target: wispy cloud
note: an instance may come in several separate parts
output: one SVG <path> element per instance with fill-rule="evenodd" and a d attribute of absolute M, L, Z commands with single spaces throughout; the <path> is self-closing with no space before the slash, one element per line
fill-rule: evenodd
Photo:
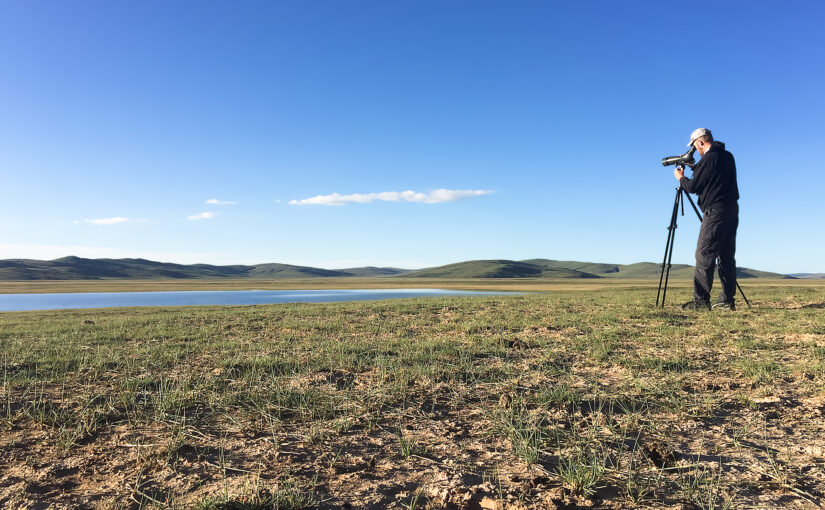
<path fill-rule="evenodd" d="M 188 216 L 187 220 L 198 220 L 209 219 L 213 218 L 216 214 L 217 213 L 211 212 L 204 212 L 200 213 Z"/>
<path fill-rule="evenodd" d="M 104 226 L 108 226 L 117 224 L 128 223 L 145 223 L 149 220 L 137 218 L 119 217 L 113 217 L 111 218 L 101 218 L 93 219 L 75 220 L 74 223 L 77 224 L 83 223 L 87 223 Z"/>
<path fill-rule="evenodd" d="M 210 199 L 205 202 L 206 204 L 215 205 L 236 205 L 239 203 L 236 201 L 223 201 L 213 198 L 211 199 Z"/>
<path fill-rule="evenodd" d="M 334 193 L 327 195 L 319 195 L 314 197 L 298 200 L 290 200 L 289 205 L 316 205 L 339 206 L 349 203 L 370 203 L 376 201 L 399 202 L 413 202 L 430 204 L 456 201 L 460 199 L 480 196 L 492 193 L 492 190 L 459 190 L 437 189 L 426 193 L 416 192 L 411 190 L 403 191 L 395 191 L 376 193 L 342 195 L 338 193 Z"/>

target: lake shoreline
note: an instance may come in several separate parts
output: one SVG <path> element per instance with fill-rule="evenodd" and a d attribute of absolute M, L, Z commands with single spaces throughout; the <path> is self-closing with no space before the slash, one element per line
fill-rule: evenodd
<path fill-rule="evenodd" d="M 321 303 L 420 298 L 488 296 L 498 296 L 517 293 L 502 291 L 472 291 L 428 288 L 418 289 L 311 289 L 289 290 L 204 290 L 120 292 L 57 293 L 42 293 L 0 294 L 0 312 L 40 311 L 61 310 L 145 307 L 217 306 L 235 306 L 298 303 Z"/>

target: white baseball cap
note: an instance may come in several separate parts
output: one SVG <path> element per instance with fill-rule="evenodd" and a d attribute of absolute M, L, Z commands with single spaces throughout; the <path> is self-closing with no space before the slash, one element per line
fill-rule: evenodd
<path fill-rule="evenodd" d="M 705 128 L 698 128 L 692 132 L 690 137 L 690 141 L 687 145 L 687 147 L 691 147 L 696 139 L 706 136 L 711 135 L 711 131 Z"/>

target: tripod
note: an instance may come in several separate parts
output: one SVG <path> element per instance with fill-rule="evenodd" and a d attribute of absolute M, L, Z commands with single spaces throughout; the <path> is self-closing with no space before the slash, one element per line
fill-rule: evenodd
<path fill-rule="evenodd" d="M 676 188 L 676 194 L 670 224 L 668 228 L 668 235 L 660 277 L 659 289 L 657 295 L 656 305 L 659 306 L 660 296 L 661 298 L 661 307 L 664 307 L 671 264 L 672 255 L 675 238 L 675 233 L 677 226 L 677 218 L 680 206 L 681 204 L 681 213 L 684 217 L 684 206 L 683 195 L 689 202 L 701 223 L 702 216 L 688 193 L 683 190 L 681 186 Z M 749 308 L 751 306 L 737 280 L 736 286 Z"/>

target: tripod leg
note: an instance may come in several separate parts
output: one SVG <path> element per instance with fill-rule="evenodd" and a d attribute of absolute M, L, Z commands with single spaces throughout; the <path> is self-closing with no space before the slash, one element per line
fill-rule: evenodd
<path fill-rule="evenodd" d="M 665 277 L 662 298 L 662 308 L 664 307 L 670 271 L 672 266 L 672 255 L 675 243 L 675 234 L 677 226 L 678 208 L 681 197 L 681 189 L 678 189 L 676 197 L 676 203 L 674 207 L 674 211 L 672 220 L 673 230 L 673 234 L 671 237 L 671 243 L 670 245 L 667 263 L 667 270 Z"/>
<path fill-rule="evenodd" d="M 739 291 L 742 297 L 745 301 L 749 308 L 751 308 L 750 302 L 749 302 L 742 289 L 737 280 L 737 288 Z"/>
<path fill-rule="evenodd" d="M 672 257 L 673 246 L 675 238 L 675 231 L 677 227 L 677 219 L 681 195 L 681 188 L 677 188 L 671 219 L 668 229 L 668 234 L 663 261 L 660 276 L 659 288 L 657 294 L 656 304 L 658 307 L 661 295 L 661 307 L 664 307 L 667 286 L 667 282 L 669 278 L 670 264 L 670 257 Z M 663 290 L 663 282 L 664 284 L 664 293 Z"/>
<path fill-rule="evenodd" d="M 660 298 L 662 291 L 662 287 L 663 283 L 667 259 L 668 254 L 670 249 L 673 232 L 672 221 L 671 224 L 668 228 L 668 235 L 662 264 L 661 268 L 660 279 L 657 295 L 656 302 L 656 306 L 659 307 Z"/>
<path fill-rule="evenodd" d="M 664 276 L 668 252 L 670 247 L 673 234 L 673 214 L 671 217 L 671 221 L 668 227 L 667 226 L 668 233 L 663 260 L 661 267 L 659 287 L 658 288 L 656 302 L 656 306 L 659 306 L 662 289 L 662 285 L 664 280 Z M 676 206 L 674 203 L 674 210 Z"/>
<path fill-rule="evenodd" d="M 697 207 L 690 196 L 689 193 L 685 192 L 684 194 L 685 196 L 688 200 L 692 207 L 700 222 L 702 221 L 702 216 Z"/>

